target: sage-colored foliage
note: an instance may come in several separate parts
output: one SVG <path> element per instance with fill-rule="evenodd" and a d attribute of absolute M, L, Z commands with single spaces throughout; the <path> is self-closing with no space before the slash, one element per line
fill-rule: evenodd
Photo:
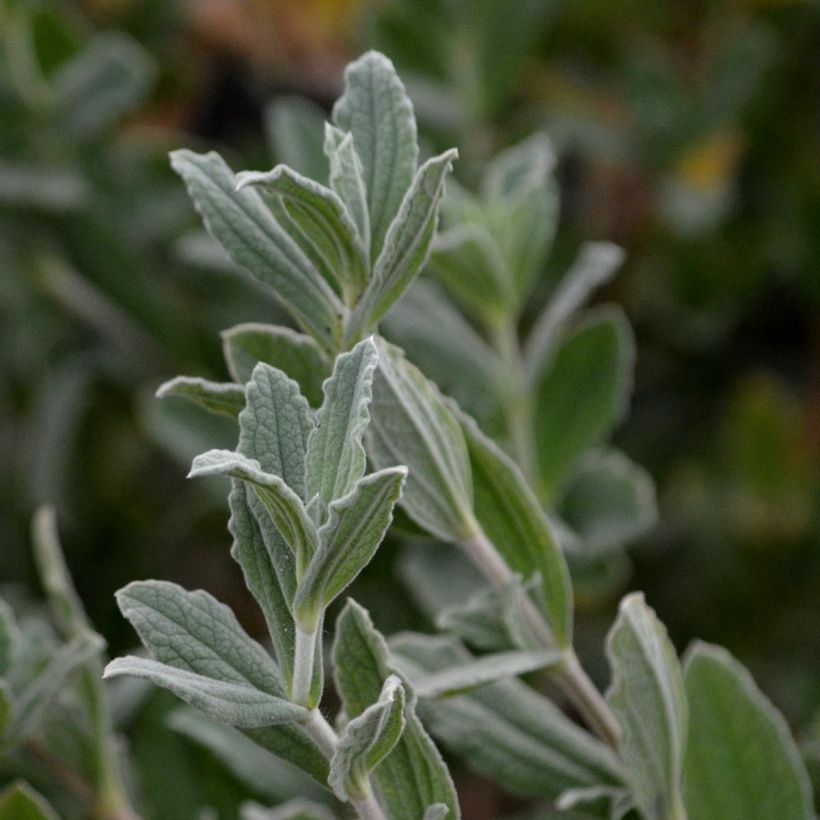
<path fill-rule="evenodd" d="M 628 407 L 634 352 L 629 322 L 613 307 L 577 315 L 593 291 L 612 276 L 623 254 L 608 243 L 588 244 L 550 293 L 527 334 L 520 333 L 525 306 L 545 265 L 557 222 L 558 197 L 551 143 L 539 133 L 502 153 L 487 166 L 478 194 L 444 183 L 458 154 L 452 149 L 420 163 L 413 107 L 389 59 L 371 51 L 346 69 L 344 92 L 322 130 L 318 111 L 289 100 L 271 113 L 271 136 L 289 165 L 235 174 L 218 155 L 176 151 L 172 160 L 212 236 L 249 275 L 275 294 L 301 331 L 256 324 L 236 326 L 222 336 L 231 384 L 186 377 L 167 382 L 160 394 L 182 396 L 237 419 L 236 449 L 212 449 L 194 458 L 190 476 L 230 478 L 231 552 L 264 616 L 273 652 L 247 636 L 230 610 L 207 594 L 160 581 L 133 582 L 118 593 L 118 602 L 152 656 L 112 660 L 105 677 L 145 677 L 190 704 L 173 720 L 247 784 L 255 782 L 266 749 L 316 780 L 295 803 L 287 785 L 280 789 L 282 806 L 244 805 L 242 818 L 351 816 L 372 820 L 456 820 L 461 815 L 453 779 L 429 732 L 473 771 L 517 795 L 547 800 L 567 816 L 680 820 L 686 817 L 739 816 L 747 804 L 791 818 L 809 817 L 807 778 L 782 721 L 737 665 L 716 651 L 694 648 L 683 673 L 667 631 L 639 593 L 624 598 L 606 645 L 613 677 L 606 697 L 587 676 L 573 647 L 574 588 L 589 567 L 606 568 L 655 521 L 655 501 L 649 477 L 623 454 L 603 444 Z M 397 504 L 402 506 L 402 529 L 436 540 L 416 577 L 423 580 L 453 564 L 445 550 L 459 549 L 478 571 L 456 600 L 457 584 L 440 578 L 424 592 L 443 635 L 402 634 L 386 642 L 363 607 L 350 598 L 331 624 L 328 609 L 366 569 L 391 527 Z M 20 641 L 1 610 L 0 665 L 11 666 Z M 747 802 L 763 779 L 762 758 L 773 759 L 781 776 L 777 791 Z M 342 709 L 331 724 L 323 711 L 325 680 L 332 680 Z M 573 708 L 572 717 L 540 691 L 542 679 Z M 4 687 L 0 713 L 13 712 L 16 690 Z M 408 347 L 406 352 L 378 335 L 381 319 L 387 335 Z M 425 267 L 439 282 L 412 283 Z M 330 656 L 324 652 L 325 627 L 334 634 Z M 446 228 L 437 235 L 440 209 Z"/>

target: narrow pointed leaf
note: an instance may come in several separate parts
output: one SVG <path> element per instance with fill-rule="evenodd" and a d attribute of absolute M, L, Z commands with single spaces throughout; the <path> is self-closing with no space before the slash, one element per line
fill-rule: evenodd
<path fill-rule="evenodd" d="M 367 252 L 368 270 L 370 263 L 369 251 L 370 247 L 370 220 L 368 208 L 368 198 L 363 166 L 354 146 L 352 134 L 346 133 L 326 122 L 324 149 L 330 164 L 329 182 L 331 189 L 335 191 L 346 205 L 356 225 Z"/>
<path fill-rule="evenodd" d="M 438 221 L 438 211 L 446 177 L 452 169 L 452 162 L 458 155 L 455 149 L 450 150 L 425 162 L 418 171 L 387 234 L 383 247 L 374 267 L 373 277 L 351 317 L 349 333 L 356 333 L 374 326 L 401 296 L 427 262 Z"/>
<path fill-rule="evenodd" d="M 0 792 L 0 820 L 59 820 L 58 815 L 44 797 L 23 781 L 16 781 Z"/>
<path fill-rule="evenodd" d="M 301 391 L 312 407 L 318 406 L 322 399 L 322 383 L 331 370 L 327 359 L 315 341 L 309 336 L 295 332 L 291 328 L 255 323 L 247 323 L 238 325 L 222 333 L 223 350 L 230 374 L 237 383 L 244 384 L 250 379 L 252 372 L 258 362 L 263 362 L 281 370 L 298 383 Z"/>
<path fill-rule="evenodd" d="M 297 383 L 280 370 L 260 362 L 254 369 L 245 388 L 247 405 L 239 416 L 240 434 L 237 450 L 243 455 L 258 461 L 263 471 L 280 477 L 300 498 L 305 499 L 305 461 L 308 438 L 314 427 L 307 402 L 300 392 Z"/>
<path fill-rule="evenodd" d="M 157 398 L 176 397 L 184 398 L 198 405 L 211 412 L 236 418 L 245 406 L 245 393 L 243 388 L 240 384 L 214 382 L 198 377 L 179 376 L 162 384 L 158 389 L 156 393 Z"/>
<path fill-rule="evenodd" d="M 341 327 L 343 307 L 336 295 L 302 251 L 277 223 L 257 192 L 252 190 L 235 191 L 235 176 L 219 155 L 213 152 L 202 155 L 186 150 L 172 152 L 172 165 L 185 181 L 190 195 L 208 230 L 224 247 L 234 261 L 247 270 L 260 282 L 270 288 L 291 312 L 301 327 L 331 350 Z"/>
<path fill-rule="evenodd" d="M 377 798 L 390 820 L 417 820 L 432 803 L 444 803 L 448 809 L 447 819 L 457 820 L 460 814 L 454 786 L 442 758 L 416 716 L 411 697 L 405 707 L 405 730 L 394 748 L 371 775 Z M 388 650 L 383 638 L 374 628 L 366 611 L 350 599 L 337 620 L 333 654 L 336 685 L 348 717 L 354 720 L 377 700 L 391 671 L 388 660 Z"/>
<path fill-rule="evenodd" d="M 436 737 L 471 769 L 514 794 L 554 799 L 568 788 L 583 788 L 603 783 L 617 785 L 621 780 L 618 763 L 610 750 L 568 718 L 548 699 L 516 680 L 507 680 L 489 684 L 467 693 L 440 700 L 422 700 L 419 704 L 420 714 Z M 391 641 L 391 651 L 400 672 L 412 682 L 473 662 L 473 657 L 457 640 L 447 637 L 404 633 Z"/>
<path fill-rule="evenodd" d="M 687 705 L 682 676 L 676 655 L 665 628 L 639 592 L 622 599 L 617 618 L 607 638 L 607 652 L 613 676 L 607 698 L 621 726 L 622 734 L 620 749 L 629 784 L 639 810 L 647 820 L 670 820 L 684 816 L 681 792 L 681 782 L 687 730 Z"/>
<path fill-rule="evenodd" d="M 310 629 L 318 616 L 358 575 L 371 560 L 382 540 L 392 520 L 393 508 L 400 495 L 408 471 L 403 467 L 385 469 L 362 478 L 348 495 L 330 504 L 328 522 L 319 530 L 319 546 L 310 563 L 297 591 L 294 607 L 297 618 L 305 629 Z"/>
<path fill-rule="evenodd" d="M 408 467 L 409 473 L 402 499 L 402 506 L 413 521 L 432 534 L 444 540 L 457 541 L 470 534 L 473 527 L 473 495 L 471 474 L 464 436 L 458 422 L 432 383 L 414 366 L 407 361 L 400 350 L 381 341 L 379 345 L 380 352 L 379 367 L 374 381 L 371 420 L 366 436 L 368 455 L 377 469 L 402 464 Z"/>
<path fill-rule="evenodd" d="M 146 658 L 127 656 L 113 660 L 107 665 L 104 675 L 106 679 L 124 675 L 146 679 L 163 688 L 167 689 L 214 720 L 238 727 L 253 728 L 306 719 L 309 715 L 308 710 L 245 683 L 228 682 L 221 679 L 191 672 Z"/>
<path fill-rule="evenodd" d="M 189 477 L 224 475 L 250 483 L 270 515 L 274 524 L 294 553 L 298 567 L 306 565 L 315 550 L 316 544 L 316 529 L 306 512 L 303 502 L 295 492 L 278 476 L 262 471 L 258 462 L 239 453 L 223 450 L 212 450 L 194 458 Z"/>
<path fill-rule="evenodd" d="M 684 674 L 686 691 L 689 704 L 689 726 L 685 767 L 685 805 L 690 820 L 765 820 L 776 817 L 785 820 L 808 820 L 814 816 L 809 778 L 797 747 L 782 716 L 756 685 L 747 670 L 723 648 L 697 642 L 686 654 Z"/>
<path fill-rule="evenodd" d="M 573 597 L 571 584 L 565 560 L 543 511 L 516 464 L 493 442 L 483 434 L 473 420 L 461 413 L 460 418 L 468 448 L 473 478 L 475 515 L 482 528 L 512 570 L 528 580 L 538 573 L 543 589 L 543 598 L 540 602 L 559 646 L 568 646 L 572 639 Z"/>
<path fill-rule="evenodd" d="M 362 290 L 368 278 L 368 254 L 355 223 L 345 204 L 336 192 L 299 174 L 286 166 L 279 165 L 269 172 L 244 172 L 237 175 L 237 189 L 241 190 L 249 185 L 264 192 L 266 197 L 280 195 L 291 218 L 315 248 L 315 253 L 308 254 L 327 279 L 336 281 L 344 293 L 356 294 Z"/>
<path fill-rule="evenodd" d="M 306 498 L 311 499 L 317 493 L 325 505 L 349 492 L 365 471 L 366 459 L 362 438 L 370 419 L 369 406 L 372 396 L 372 385 L 379 354 L 372 338 L 359 343 L 352 351 L 337 357 L 331 377 L 323 384 L 324 400 L 316 416 L 316 425 L 308 440 L 307 449 L 307 470 L 308 482 Z"/>
<path fill-rule="evenodd" d="M 345 92 L 333 108 L 333 121 L 341 129 L 352 134 L 354 147 L 361 161 L 368 198 L 368 208 L 371 231 L 371 259 L 377 259 L 389 226 L 398 211 L 404 195 L 412 181 L 418 157 L 416 125 L 412 105 L 391 61 L 381 54 L 370 51 L 348 66 L 345 71 Z"/>
<path fill-rule="evenodd" d="M 340 735 L 338 745 L 331 761 L 329 784 L 338 798 L 343 801 L 363 799 L 369 793 L 368 776 L 395 746 L 405 728 L 405 693 L 399 678 L 392 674 L 386 679 L 378 700 L 356 717 L 349 721 Z"/>

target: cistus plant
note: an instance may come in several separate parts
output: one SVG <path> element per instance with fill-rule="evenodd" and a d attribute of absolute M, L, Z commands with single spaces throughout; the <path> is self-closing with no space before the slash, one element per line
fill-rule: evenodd
<path fill-rule="evenodd" d="M 616 267 L 620 251 L 609 245 L 590 246 L 558 286 L 523 343 L 519 331 L 524 303 L 545 262 L 557 209 L 549 145 L 538 136 L 492 162 L 478 196 L 458 189 L 445 200 L 446 229 L 436 238 L 445 180 L 457 155 L 453 149 L 420 164 L 413 107 L 389 60 L 371 51 L 346 69 L 344 90 L 323 133 L 328 177 L 314 180 L 286 166 L 235 175 L 218 154 L 177 151 L 171 157 L 211 235 L 244 270 L 285 305 L 298 329 L 246 323 L 223 334 L 231 384 L 181 376 L 161 387 L 160 395 L 184 396 L 238 420 L 236 451 L 212 450 L 194 459 L 191 476 L 228 476 L 232 553 L 268 623 L 273 655 L 245 633 L 230 610 L 209 595 L 162 581 L 132 582 L 116 596 L 152 656 L 116 658 L 104 674 L 145 677 L 309 774 L 335 796 L 335 805 L 285 807 L 268 816 L 327 816 L 332 810 L 368 818 L 428 820 L 461 816 L 454 784 L 426 726 L 454 756 L 505 790 L 547 801 L 540 816 L 556 811 L 572 817 L 713 818 L 809 818 L 813 814 L 807 775 L 785 723 L 738 662 L 723 649 L 696 642 L 680 661 L 661 622 L 639 592 L 625 596 L 606 643 L 613 681 L 604 695 L 584 671 L 573 646 L 574 588 L 566 557 L 617 549 L 651 522 L 653 503 L 648 477 L 619 453 L 597 449 L 623 411 L 633 350 L 626 319 L 610 310 L 576 321 L 573 314 Z M 326 611 L 371 561 L 395 516 L 402 534 L 434 540 L 424 549 L 445 567 L 454 547 L 476 566 L 481 581 L 460 598 L 455 589 L 437 614 L 438 635 L 403 633 L 385 641 L 362 606 L 349 599 L 332 625 Z M 425 358 L 439 364 L 443 392 L 395 345 L 380 336 L 380 323 L 411 340 L 408 353 L 423 364 L 425 334 L 415 330 L 406 305 L 417 305 L 419 328 L 442 316 Z M 428 282 L 393 310 L 430 259 L 430 268 L 471 315 L 468 321 Z M 327 659 L 341 708 L 331 719 L 324 699 Z M 332 650 L 326 654 L 325 632 L 333 631 Z"/>

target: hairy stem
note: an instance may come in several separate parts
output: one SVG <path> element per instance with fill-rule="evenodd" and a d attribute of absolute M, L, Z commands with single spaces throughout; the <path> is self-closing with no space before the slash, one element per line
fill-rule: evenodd
<path fill-rule="evenodd" d="M 573 649 L 569 647 L 563 650 L 565 659 L 550 671 L 558 685 L 592 730 L 609 745 L 615 747 L 619 738 L 620 731 L 617 721 L 605 700 L 582 668 Z M 488 580 L 496 586 L 503 586 L 511 582 L 514 576 L 511 570 L 480 526 L 476 523 L 474 535 L 459 545 Z M 533 633 L 546 648 L 556 648 L 556 642 L 552 630 L 541 612 L 530 598 L 525 594 L 519 597 L 519 606 Z"/>
<path fill-rule="evenodd" d="M 291 689 L 291 700 L 300 705 L 309 706 L 318 631 L 314 629 L 312 632 L 303 631 L 297 623 L 295 627 L 295 648 L 293 678 Z"/>

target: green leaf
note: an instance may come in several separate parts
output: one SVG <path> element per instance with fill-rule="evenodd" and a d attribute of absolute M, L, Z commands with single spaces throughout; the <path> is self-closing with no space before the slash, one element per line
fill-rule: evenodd
<path fill-rule="evenodd" d="M 245 729 L 241 731 L 264 750 L 291 763 L 314 778 L 322 787 L 326 789 L 329 766 L 323 753 L 313 740 L 299 724 L 279 724 L 281 725 L 252 729 Z"/>
<path fill-rule="evenodd" d="M 325 129 L 324 149 L 330 164 L 329 181 L 331 189 L 335 191 L 345 204 L 357 227 L 359 236 L 367 249 L 368 269 L 370 264 L 370 221 L 368 209 L 368 198 L 363 166 L 354 146 L 352 134 L 346 133 L 326 122 Z"/>
<path fill-rule="evenodd" d="M 301 174 L 318 181 L 326 180 L 328 176 L 328 163 L 324 155 L 322 141 L 322 131 L 326 116 L 324 111 L 309 99 L 295 96 L 280 96 L 265 110 L 265 124 L 270 144 L 278 161 L 288 165 Z"/>
<path fill-rule="evenodd" d="M 347 332 L 349 338 L 374 326 L 401 296 L 426 263 L 437 226 L 439 205 L 444 188 L 444 182 L 458 154 L 455 148 L 425 162 L 419 169 L 385 238 L 383 247 L 374 267 L 373 276 L 352 315 Z"/>
<path fill-rule="evenodd" d="M 625 412 L 632 385 L 632 372 L 634 361 L 634 341 L 629 324 L 620 310 L 598 311 L 564 341 L 538 385 L 535 427 L 542 492 L 545 498 L 550 497 L 580 455 L 607 435 Z"/>
<path fill-rule="evenodd" d="M 407 465 L 409 472 L 402 499 L 403 508 L 415 523 L 443 540 L 459 541 L 473 531 L 473 490 L 467 451 L 461 428 L 434 385 L 414 366 L 407 361 L 399 349 L 380 340 L 379 345 L 379 367 L 373 384 L 372 420 L 366 435 L 368 454 L 376 468 L 384 468 L 398 464 Z"/>
<path fill-rule="evenodd" d="M 364 473 L 366 465 L 366 457 L 361 438 L 370 420 L 369 406 L 372 396 L 372 383 L 380 352 L 371 338 L 360 343 L 351 351 L 338 356 L 334 364 L 333 373 L 323 386 L 324 400 L 316 416 L 316 425 L 307 442 L 307 500 L 318 494 L 324 505 L 347 494 Z"/>
<path fill-rule="evenodd" d="M 336 820 L 336 816 L 327 807 L 315 802 L 299 798 L 295 798 L 275 808 L 268 809 L 252 803 L 244 803 L 240 809 L 240 820 Z"/>
<path fill-rule="evenodd" d="M 162 384 L 156 392 L 156 397 L 161 399 L 171 396 L 185 398 L 211 412 L 236 418 L 245 406 L 245 390 L 240 384 L 214 382 L 198 377 L 178 376 Z"/>
<path fill-rule="evenodd" d="M 305 631 L 312 632 L 319 615 L 357 576 L 371 560 L 391 523 L 393 508 L 400 495 L 408 471 L 403 467 L 384 469 L 360 479 L 348 495 L 330 503 L 328 520 L 319 531 L 319 546 L 309 565 L 297 591 L 294 608 L 298 620 Z"/>
<path fill-rule="evenodd" d="M 11 608 L 4 600 L 0 599 L 0 677 L 4 677 L 12 667 L 22 636 L 18 627 Z"/>
<path fill-rule="evenodd" d="M 369 793 L 368 776 L 395 747 L 405 727 L 405 691 L 397 675 L 390 675 L 385 681 L 377 701 L 347 723 L 340 735 L 337 747 L 331 760 L 329 784 L 338 798 L 343 801 L 365 799 Z"/>
<path fill-rule="evenodd" d="M 212 450 L 194 458 L 189 477 L 224 475 L 250 483 L 270 515 L 275 526 L 291 549 L 296 559 L 297 573 L 306 565 L 316 548 L 317 538 L 315 526 L 308 516 L 301 499 L 279 476 L 264 472 L 257 461 L 235 452 L 224 450 Z"/>
<path fill-rule="evenodd" d="M 716 646 L 697 642 L 687 651 L 684 664 L 685 689 L 689 704 L 689 726 L 684 775 L 686 809 L 690 820 L 766 820 L 776 817 L 783 820 L 807 820 L 814 817 L 810 782 L 799 752 L 783 717 L 755 684 L 749 672 L 725 650 Z"/>
<path fill-rule="evenodd" d="M 252 510 L 249 488 L 241 482 L 234 480 L 229 498 L 230 516 L 228 528 L 233 538 L 231 555 L 242 568 L 245 584 L 258 603 L 266 621 L 276 657 L 280 667 L 285 691 L 289 691 L 293 675 L 294 649 L 294 632 L 291 611 L 291 604 L 295 588 L 295 579 L 292 554 L 275 529 L 270 524 L 267 543 L 257 517 Z M 263 520 L 268 516 L 261 510 Z"/>
<path fill-rule="evenodd" d="M 687 700 L 678 660 L 665 628 L 652 609 L 647 606 L 641 593 L 632 593 L 622 600 L 617 618 L 607 638 L 607 652 L 613 676 L 607 699 L 621 726 L 620 752 L 636 804 L 646 820 L 677 820 L 685 817 L 681 792 L 681 782 L 687 730 Z"/>
<path fill-rule="evenodd" d="M 565 647 L 571 645 L 573 624 L 573 600 L 571 583 L 565 560 L 542 509 L 516 464 L 493 442 L 480 431 L 474 421 L 463 413 L 459 416 L 467 444 L 472 470 L 474 494 L 474 514 L 482 529 L 512 570 L 528 580 L 539 574 L 543 590 L 543 598 L 540 603 L 559 646 Z"/>
<path fill-rule="evenodd" d="M 456 793 L 444 762 L 415 714 L 411 698 L 405 706 L 406 727 L 396 746 L 373 773 L 371 779 L 379 802 L 391 820 L 417 820 L 431 803 L 443 803 L 448 807 L 450 820 L 456 820 L 460 815 Z M 350 719 L 356 718 L 378 699 L 391 670 L 388 661 L 388 650 L 383 638 L 374 628 L 366 611 L 349 599 L 337 621 L 333 652 L 335 681 L 346 713 Z"/>
<path fill-rule="evenodd" d="M 305 463 L 308 439 L 314 427 L 307 401 L 301 394 L 297 383 L 280 370 L 260 362 L 255 367 L 245 388 L 248 404 L 239 416 L 240 435 L 237 449 L 239 453 L 258 462 L 263 471 L 280 477 L 301 499 L 305 499 Z"/>
<path fill-rule="evenodd" d="M 446 820 L 448 810 L 445 804 L 436 803 L 428 807 L 425 811 L 422 820 Z"/>
<path fill-rule="evenodd" d="M 310 247 L 300 244 L 327 281 L 337 283 L 350 302 L 363 290 L 369 275 L 368 250 L 360 237 L 358 228 L 342 199 L 332 190 L 297 173 L 283 164 L 268 172 L 243 172 L 236 176 L 237 191 L 250 185 L 262 191 L 266 198 L 278 195 L 283 201 L 288 215 L 306 239 Z"/>
<path fill-rule="evenodd" d="M 556 506 L 557 513 L 581 540 L 585 557 L 606 553 L 618 548 L 647 532 L 657 521 L 657 504 L 653 482 L 648 473 L 616 449 L 590 451 L 584 456 L 568 479 Z"/>
<path fill-rule="evenodd" d="M 214 720 L 238 727 L 255 728 L 279 723 L 306 719 L 309 713 L 306 709 L 244 683 L 235 683 L 204 675 L 191 672 L 149 659 L 132 656 L 116 658 L 108 664 L 104 673 L 104 679 L 125 675 L 146 679 L 163 688 L 167 689 Z"/>
<path fill-rule="evenodd" d="M 619 784 L 621 777 L 616 759 L 609 749 L 570 720 L 551 702 L 519 681 L 506 680 L 442 700 L 424 700 L 419 703 L 420 713 L 438 739 L 474 771 L 514 794 L 554 799 L 567 789 L 602 784 Z M 407 675 L 411 682 L 473 661 L 473 657 L 454 638 L 404 633 L 391 641 L 391 650 L 399 671 Z"/>
<path fill-rule="evenodd" d="M 59 820 L 58 815 L 45 799 L 27 783 L 23 781 L 16 781 L 4 789 L 0 794 L 0 820 Z"/>
<path fill-rule="evenodd" d="M 329 373 L 330 367 L 326 357 L 313 339 L 285 327 L 246 322 L 222 332 L 223 350 L 230 374 L 237 383 L 244 384 L 250 379 L 253 370 L 258 362 L 263 362 L 283 371 L 299 384 L 301 392 L 314 407 L 322 402 L 322 382 Z"/>
<path fill-rule="evenodd" d="M 346 67 L 345 74 L 345 91 L 333 108 L 333 121 L 341 130 L 352 133 L 355 150 L 361 160 L 368 197 L 368 208 L 371 233 L 371 259 L 377 259 L 389 227 L 413 178 L 418 156 L 416 125 L 412 105 L 392 63 L 384 55 L 371 51 Z"/>
<path fill-rule="evenodd" d="M 295 242 L 275 220 L 257 192 L 252 190 L 235 191 L 235 176 L 221 157 L 214 152 L 199 154 L 186 150 L 178 150 L 171 154 L 172 165 L 185 181 L 190 195 L 208 230 L 224 247 L 234 261 L 246 269 L 260 282 L 271 289 L 291 312 L 299 325 L 328 349 L 334 349 L 341 330 L 344 308 L 336 295 Z"/>

